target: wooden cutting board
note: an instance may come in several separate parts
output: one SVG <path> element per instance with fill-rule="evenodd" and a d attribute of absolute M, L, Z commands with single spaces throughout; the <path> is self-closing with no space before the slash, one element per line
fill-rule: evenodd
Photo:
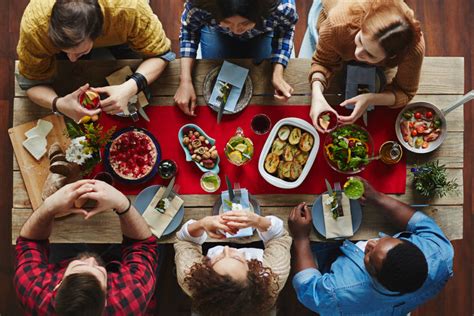
<path fill-rule="evenodd" d="M 49 173 L 49 161 L 47 153 L 38 161 L 24 148 L 22 144 L 24 140 L 26 140 L 25 132 L 36 126 L 38 120 L 35 120 L 12 128 L 11 127 L 8 131 L 19 167 L 24 181 L 33 210 L 36 210 L 42 203 L 42 191 L 43 185 Z M 68 147 L 69 143 L 68 137 L 64 135 L 66 128 L 63 117 L 52 114 L 41 119 L 51 122 L 54 127 L 48 135 L 47 138 L 47 151 L 51 145 L 56 142 L 59 142 L 64 151 Z"/>

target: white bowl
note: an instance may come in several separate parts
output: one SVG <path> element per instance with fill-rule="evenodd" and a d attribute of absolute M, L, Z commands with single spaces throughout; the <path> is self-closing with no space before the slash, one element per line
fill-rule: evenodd
<path fill-rule="evenodd" d="M 292 118 L 285 118 L 278 121 L 272 129 L 268 137 L 260 154 L 258 165 L 259 172 L 267 182 L 279 188 L 288 189 L 296 188 L 304 181 L 310 170 L 316 158 L 320 143 L 319 135 L 314 127 L 302 119 L 290 117 Z M 308 159 L 303 169 L 301 174 L 297 180 L 292 182 L 281 179 L 267 172 L 264 167 L 266 155 L 271 151 L 273 141 L 278 137 L 277 134 L 278 130 L 284 125 L 288 125 L 300 128 L 304 132 L 310 133 L 314 138 L 314 143 L 309 155 Z"/>

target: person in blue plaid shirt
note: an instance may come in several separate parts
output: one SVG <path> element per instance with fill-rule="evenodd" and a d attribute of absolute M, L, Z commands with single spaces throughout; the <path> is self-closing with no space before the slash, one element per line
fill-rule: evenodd
<path fill-rule="evenodd" d="M 285 101 L 292 96 L 293 88 L 283 79 L 283 73 L 292 53 L 295 25 L 298 20 L 296 9 L 295 0 L 187 0 L 184 5 L 181 21 L 180 46 L 181 62 L 180 84 L 174 98 L 175 102 L 185 114 L 195 116 L 196 96 L 191 76 L 194 60 L 201 52 L 202 59 L 252 58 L 258 62 L 264 59 L 270 58 L 273 65 L 272 81 L 275 91 L 274 95 L 276 99 Z"/>

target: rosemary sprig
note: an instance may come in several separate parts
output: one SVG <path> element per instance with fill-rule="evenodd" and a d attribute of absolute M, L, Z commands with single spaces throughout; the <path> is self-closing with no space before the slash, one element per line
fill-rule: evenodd
<path fill-rule="evenodd" d="M 411 170 L 413 178 L 413 182 L 416 190 L 421 196 L 428 197 L 444 197 L 449 193 L 453 193 L 459 196 L 459 186 L 456 178 L 449 180 L 447 178 L 447 173 L 445 165 L 440 165 L 438 160 L 435 162 L 429 162 L 423 165 L 414 167 Z"/>

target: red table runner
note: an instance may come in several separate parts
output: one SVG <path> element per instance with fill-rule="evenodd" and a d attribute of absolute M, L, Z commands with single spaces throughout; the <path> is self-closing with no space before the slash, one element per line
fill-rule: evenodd
<path fill-rule="evenodd" d="M 131 120 L 109 115 L 101 115 L 100 122 L 106 130 L 115 125 L 118 130 L 133 124 L 148 130 L 155 136 L 160 144 L 162 153 L 162 159 L 172 159 L 178 164 L 176 183 L 180 185 L 180 194 L 205 194 L 200 185 L 201 172 L 194 162 L 186 162 L 184 153 L 179 143 L 178 132 L 181 126 L 188 123 L 194 123 L 201 127 L 208 135 L 216 140 L 216 145 L 221 159 L 220 164 L 221 189 L 225 188 L 225 182 L 224 175 L 228 175 L 232 182 L 240 182 L 241 187 L 245 187 L 253 194 L 319 194 L 327 190 L 324 181 L 325 177 L 332 183 L 338 181 L 342 184 L 348 177 L 331 169 L 325 160 L 322 150 L 325 135 L 320 135 L 320 146 L 316 159 L 310 172 L 304 182 L 297 188 L 288 190 L 275 187 L 265 181 L 258 172 L 258 162 L 261 151 L 268 135 L 257 135 L 250 129 L 250 123 L 253 116 L 259 113 L 265 113 L 271 118 L 272 126 L 280 119 L 288 117 L 298 117 L 310 122 L 308 105 L 294 106 L 258 106 L 250 105 L 242 113 L 230 116 L 225 116 L 220 124 L 216 124 L 216 113 L 208 107 L 198 107 L 198 117 L 189 117 L 185 115 L 175 106 L 149 106 L 145 109 L 152 122 L 147 122 L 142 119 L 135 124 Z M 406 180 L 406 162 L 404 157 L 401 162 L 395 165 L 388 166 L 379 161 L 374 161 L 359 175 L 365 178 L 377 189 L 385 193 L 405 194 Z M 396 140 L 394 125 L 398 111 L 380 107 L 368 114 L 368 130 L 373 137 L 376 155 L 381 144 L 388 140 Z M 244 134 L 252 140 L 255 146 L 255 153 L 253 159 L 246 165 L 239 167 L 233 165 L 227 161 L 224 152 L 224 147 L 229 138 L 233 136 L 238 126 L 244 130 Z M 157 175 L 147 183 L 139 185 L 125 185 L 116 181 L 115 186 L 125 194 L 137 194 L 143 189 L 154 184 L 168 183 Z M 94 170 L 93 174 L 103 170 L 104 166 L 100 165 Z"/>

